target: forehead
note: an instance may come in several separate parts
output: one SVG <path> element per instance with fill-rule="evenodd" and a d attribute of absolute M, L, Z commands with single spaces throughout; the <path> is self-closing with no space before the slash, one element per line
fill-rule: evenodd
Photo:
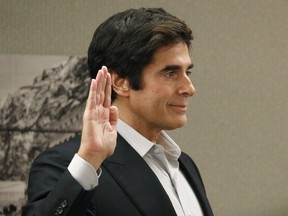
<path fill-rule="evenodd" d="M 171 44 L 167 46 L 160 47 L 154 54 L 152 57 L 150 66 L 151 65 L 163 65 L 161 64 L 168 65 L 172 64 L 175 65 L 186 66 L 191 65 L 191 60 L 189 52 L 189 49 L 186 43 L 174 43 L 176 44 Z"/>

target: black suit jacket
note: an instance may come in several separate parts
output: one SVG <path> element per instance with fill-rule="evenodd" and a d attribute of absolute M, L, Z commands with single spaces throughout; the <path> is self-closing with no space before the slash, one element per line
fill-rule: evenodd
<path fill-rule="evenodd" d="M 143 215 L 152 216 L 176 216 L 173 206 L 167 194 L 154 173 L 138 153 L 118 134 L 117 141 L 117 145 L 113 155 L 105 160 L 101 166 L 103 172 L 99 180 L 99 185 L 94 189 L 90 191 L 85 191 L 79 183 L 72 177 L 67 168 L 74 155 L 78 150 L 80 142 L 80 136 L 76 137 L 69 141 L 51 148 L 42 153 L 37 157 L 32 166 L 30 172 L 28 186 L 28 203 L 22 209 L 22 215 L 27 216 L 38 215 L 36 216 L 53 215 L 83 215 L 112 216 L 116 215 L 131 216 Z M 180 168 L 193 189 L 200 203 L 202 209 L 205 216 L 213 216 L 198 169 L 190 157 L 183 152 L 179 158 Z"/>

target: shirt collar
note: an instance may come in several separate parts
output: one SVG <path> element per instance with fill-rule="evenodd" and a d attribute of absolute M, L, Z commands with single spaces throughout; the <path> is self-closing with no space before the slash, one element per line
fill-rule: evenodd
<path fill-rule="evenodd" d="M 143 136 L 130 126 L 122 120 L 118 119 L 117 124 L 117 130 L 120 135 L 130 144 L 141 157 L 144 157 L 148 152 L 154 145 L 154 143 L 150 141 Z M 180 157 L 181 151 L 180 147 L 168 136 L 168 134 L 163 131 L 162 130 L 158 139 L 157 138 L 157 143 L 163 146 L 165 154 L 168 158 L 173 158 L 177 160 Z"/>
<path fill-rule="evenodd" d="M 163 131 L 162 131 L 157 141 L 157 143 L 158 143 L 163 146 L 165 154 L 168 159 L 171 159 L 178 160 L 181 154 L 181 150 L 179 146 L 175 143 L 169 135 Z"/>

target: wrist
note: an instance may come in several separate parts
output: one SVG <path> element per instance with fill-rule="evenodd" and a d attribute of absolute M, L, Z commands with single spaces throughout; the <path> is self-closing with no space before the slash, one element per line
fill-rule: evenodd
<path fill-rule="evenodd" d="M 97 172 L 98 174 L 99 170 L 99 169 L 102 163 L 105 159 L 105 158 L 102 154 L 95 152 L 97 153 L 93 152 L 93 153 L 89 151 L 84 151 L 80 149 L 79 150 L 77 153 L 79 156 L 93 166 L 94 168 Z"/>

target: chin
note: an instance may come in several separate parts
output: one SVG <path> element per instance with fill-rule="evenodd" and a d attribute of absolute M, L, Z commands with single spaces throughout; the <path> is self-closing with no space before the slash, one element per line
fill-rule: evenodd
<path fill-rule="evenodd" d="M 174 121 L 172 122 L 168 125 L 167 126 L 168 129 L 165 130 L 171 130 L 183 127 L 186 123 L 187 121 L 186 116 L 185 119 L 179 119 L 178 121 Z"/>

